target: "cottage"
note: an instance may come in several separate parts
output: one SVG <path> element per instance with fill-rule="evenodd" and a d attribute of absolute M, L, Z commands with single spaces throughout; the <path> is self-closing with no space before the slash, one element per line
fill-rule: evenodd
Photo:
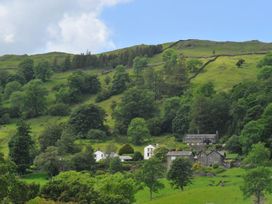
<path fill-rule="evenodd" d="M 184 158 L 188 159 L 193 162 L 194 161 L 194 157 L 192 152 L 190 151 L 171 151 L 169 152 L 168 152 L 166 156 L 167 158 L 167 168 L 169 169 L 173 161 L 177 158 Z"/>
<path fill-rule="evenodd" d="M 198 156 L 197 157 L 197 161 L 203 166 L 211 166 L 215 164 L 220 165 L 220 166 L 224 165 L 224 162 L 225 156 L 223 152 L 219 152 L 219 151 L 214 150 L 212 151 L 205 152 L 205 151 L 200 152 Z"/>
<path fill-rule="evenodd" d="M 105 152 L 104 154 L 103 152 L 98 150 L 99 151 L 94 152 L 94 157 L 97 163 L 98 162 L 101 160 L 106 158 Z"/>
<path fill-rule="evenodd" d="M 216 143 L 218 138 L 218 133 L 214 134 L 186 134 L 183 140 L 183 142 L 187 144 L 188 145 L 192 146 L 197 145 L 197 146 L 201 145 L 212 144 Z"/>
<path fill-rule="evenodd" d="M 145 147 L 144 150 L 144 160 L 148 160 L 149 159 L 154 155 L 154 150 L 155 152 L 156 147 L 152 145 L 149 145 Z"/>

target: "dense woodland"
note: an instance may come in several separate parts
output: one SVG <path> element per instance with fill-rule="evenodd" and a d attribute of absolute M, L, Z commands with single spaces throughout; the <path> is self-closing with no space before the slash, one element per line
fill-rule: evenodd
<path fill-rule="evenodd" d="M 197 59 L 188 59 L 173 49 L 163 50 L 162 46 L 141 46 L 126 50 L 122 50 L 106 54 L 94 55 L 89 53 L 80 55 L 68 56 L 61 63 L 57 59 L 50 63 L 46 61 L 35 64 L 32 59 L 28 58 L 19 63 L 17 72 L 0 71 L 0 125 L 17 122 L 16 133 L 12 135 L 8 145 L 9 149 L 8 160 L 1 155 L 0 181 L 7 184 L 1 186 L 0 200 L 15 203 L 22 203 L 37 196 L 54 201 L 86 203 L 118 203 L 123 204 L 135 202 L 134 194 L 146 185 L 150 190 L 150 196 L 164 186 L 157 180 L 166 176 L 172 183 L 174 187 L 182 189 L 192 181 L 192 165 L 185 160 L 176 160 L 168 174 L 162 163 L 166 151 L 162 148 L 154 159 L 143 163 L 141 153 L 136 151 L 128 144 L 119 150 L 133 155 L 134 164 L 122 164 L 119 159 L 108 159 L 100 163 L 96 163 L 92 156 L 94 151 L 91 145 L 87 145 L 83 148 L 75 142 L 79 139 L 101 142 L 108 139 L 120 137 L 128 137 L 131 144 L 136 145 L 146 144 L 152 136 L 162 136 L 166 134 L 173 134 L 177 141 L 181 141 L 185 133 L 214 133 L 218 130 L 220 137 L 220 143 L 217 148 L 225 144 L 226 149 L 243 157 L 248 165 L 252 165 L 252 149 L 268 151 L 272 144 L 272 54 L 268 54 L 256 65 L 260 70 L 257 80 L 249 82 L 242 82 L 236 85 L 228 92 L 218 92 L 214 87 L 214 83 L 208 81 L 204 84 L 196 88 L 191 85 L 189 76 L 199 71 L 204 61 Z M 59 116 L 64 116 L 68 119 L 60 124 L 54 124 L 48 123 L 40 133 L 37 141 L 31 137 L 31 127 L 26 120 L 44 115 Z M 114 127 L 109 127 L 105 122 L 107 112 L 97 104 L 86 104 L 71 108 L 83 100 L 86 96 L 95 95 L 95 101 L 100 102 L 121 93 L 121 100 L 111 104 L 112 116 L 114 120 Z M 26 184 L 19 180 L 17 176 L 38 170 L 45 172 L 53 179 L 41 188 L 35 184 Z M 69 70 L 75 70 L 68 78 L 66 82 L 53 87 L 54 99 L 49 98 L 49 91 L 45 85 L 55 72 L 63 72 Z M 88 68 L 112 69 L 112 75 L 106 75 L 104 82 L 100 81 L 97 75 L 87 74 L 80 68 Z M 162 70 L 150 65 L 149 58 L 162 52 L 163 65 Z M 264 152 L 267 157 L 262 157 L 261 161 L 267 162 L 270 158 L 270 153 Z M 241 58 L 236 65 L 239 70 L 245 61 Z M 113 145 L 106 148 L 108 152 L 117 151 Z M 263 170 L 264 176 L 268 176 L 270 172 Z M 178 170 L 182 168 L 181 175 L 177 175 Z M 253 146 L 258 143 L 263 146 Z"/>

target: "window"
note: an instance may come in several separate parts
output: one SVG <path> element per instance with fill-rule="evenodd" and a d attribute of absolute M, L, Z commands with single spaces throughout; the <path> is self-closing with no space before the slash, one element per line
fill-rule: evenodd
<path fill-rule="evenodd" d="M 173 155 L 171 158 L 172 161 L 176 159 L 175 155 L 174 157 Z"/>

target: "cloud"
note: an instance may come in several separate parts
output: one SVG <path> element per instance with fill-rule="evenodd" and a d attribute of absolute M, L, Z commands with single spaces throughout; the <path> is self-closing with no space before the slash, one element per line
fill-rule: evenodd
<path fill-rule="evenodd" d="M 111 31 L 104 22 L 100 19 L 100 15 L 105 7 L 109 7 L 128 2 L 130 0 L 43 0 L 0 0 L 0 48 L 1 46 L 0 54 L 15 54 L 34 53 L 54 51 L 59 51 L 77 53 L 84 52 L 88 50 L 92 52 L 97 52 L 114 48 L 114 43 L 111 39 Z"/>

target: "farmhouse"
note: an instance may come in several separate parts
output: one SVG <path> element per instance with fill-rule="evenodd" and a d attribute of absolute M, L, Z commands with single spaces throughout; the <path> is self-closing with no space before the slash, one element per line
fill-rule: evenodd
<path fill-rule="evenodd" d="M 144 150 L 144 160 L 147 160 L 151 158 L 154 154 L 154 152 L 156 148 L 158 145 L 154 146 L 153 145 L 149 145 L 145 147 Z"/>
<path fill-rule="evenodd" d="M 97 150 L 99 151 L 94 152 L 94 157 L 97 163 L 98 162 L 101 160 L 106 158 L 106 156 L 104 152 Z"/>
<path fill-rule="evenodd" d="M 183 142 L 187 144 L 188 145 L 192 146 L 197 145 L 197 146 L 201 145 L 212 144 L 216 143 L 218 138 L 218 133 L 214 134 L 186 134 L 183 140 Z"/>
<path fill-rule="evenodd" d="M 184 158 L 188 159 L 193 162 L 194 161 L 194 157 L 191 151 L 172 151 L 168 152 L 166 156 L 167 158 L 167 168 L 169 169 L 173 161 L 178 158 Z"/>
<path fill-rule="evenodd" d="M 197 157 L 197 161 L 203 166 L 211 166 L 215 164 L 222 166 L 224 163 L 224 161 L 225 157 L 224 152 L 220 152 L 215 150 L 211 151 L 203 151 L 199 153 Z"/>

